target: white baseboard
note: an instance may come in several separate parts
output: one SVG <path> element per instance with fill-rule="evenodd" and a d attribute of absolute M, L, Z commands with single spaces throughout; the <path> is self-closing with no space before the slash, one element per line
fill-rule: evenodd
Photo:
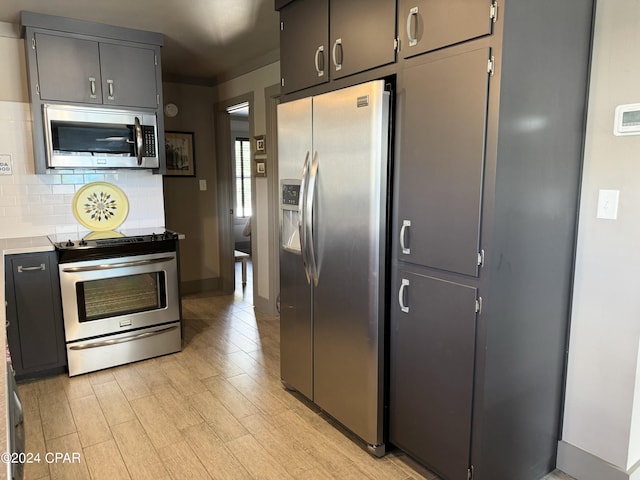
<path fill-rule="evenodd" d="M 637 464 L 628 471 L 624 471 L 619 468 L 592 454 L 561 440 L 558 443 L 557 464 L 557 468 L 579 480 L 640 480 L 640 469 Z"/>

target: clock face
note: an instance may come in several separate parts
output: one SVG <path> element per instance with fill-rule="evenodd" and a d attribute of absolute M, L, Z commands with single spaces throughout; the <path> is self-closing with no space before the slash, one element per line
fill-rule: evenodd
<path fill-rule="evenodd" d="M 165 105 L 164 109 L 164 113 L 169 117 L 174 117 L 176 116 L 178 112 L 178 108 L 175 104 L 171 103 Z"/>

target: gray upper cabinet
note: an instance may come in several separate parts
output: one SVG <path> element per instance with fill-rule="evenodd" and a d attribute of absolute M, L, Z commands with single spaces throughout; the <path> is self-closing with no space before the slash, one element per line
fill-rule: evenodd
<path fill-rule="evenodd" d="M 103 103 L 107 104 L 155 108 L 158 107 L 158 101 L 156 79 L 157 55 L 153 48 L 105 43 L 100 43 L 100 55 L 102 78 Z"/>
<path fill-rule="evenodd" d="M 102 104 L 102 94 L 101 90 L 99 52 L 98 42 L 41 33 L 35 33 L 33 45 L 37 56 L 38 82 L 40 98 L 47 101 L 65 100 L 73 102 L 92 103 Z"/>
<path fill-rule="evenodd" d="M 153 47 L 137 46 L 100 42 L 94 40 L 46 33 L 35 32 L 33 44 L 36 55 L 38 87 L 40 99 L 48 101 L 63 101 L 77 103 L 89 103 L 156 108 L 158 104 L 156 78 L 157 54 Z"/>
<path fill-rule="evenodd" d="M 283 93 L 290 93 L 394 62 L 396 57 L 396 2 L 387 0 L 296 0 L 285 4 L 280 10 L 281 28 L 281 80 Z"/>
<path fill-rule="evenodd" d="M 328 50 L 329 28 L 329 0 L 297 0 L 288 4 L 280 11 L 281 29 L 280 37 L 281 51 L 281 82 L 283 92 L 287 93 L 324 83 L 329 81 L 329 65 Z"/>
<path fill-rule="evenodd" d="M 398 164 L 399 188 L 397 192 L 398 212 L 395 230 L 399 260 L 466 275 L 477 276 L 480 232 L 489 77 L 487 66 L 490 55 L 490 48 L 480 48 L 455 55 L 433 60 L 428 57 L 424 63 L 404 69 L 401 96 L 402 105 L 401 160 Z"/>
<path fill-rule="evenodd" d="M 125 109 L 142 109 L 156 116 L 158 140 L 161 146 L 164 142 L 164 123 L 162 95 L 161 49 L 164 39 L 161 33 L 140 30 L 24 11 L 21 15 L 21 28 L 26 51 L 26 64 L 33 125 L 33 137 L 35 172 L 39 174 L 47 173 L 43 104 L 55 103 L 86 106 L 96 105 Z M 165 153 L 162 147 L 159 152 L 159 168 L 153 172 L 165 173 Z"/>
<path fill-rule="evenodd" d="M 395 17 L 396 9 L 395 1 L 382 0 L 349 1 L 339 0 L 331 1 L 330 18 L 331 50 L 330 54 L 332 78 L 340 78 L 386 64 L 395 62 L 395 23 L 389 20 Z"/>
<path fill-rule="evenodd" d="M 497 13 L 493 0 L 400 0 L 399 18 L 402 47 L 402 54 L 404 58 L 446 47 L 492 33 L 492 25 Z"/>

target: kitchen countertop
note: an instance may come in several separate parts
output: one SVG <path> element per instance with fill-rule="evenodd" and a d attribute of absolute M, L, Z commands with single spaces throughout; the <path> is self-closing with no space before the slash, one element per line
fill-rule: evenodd
<path fill-rule="evenodd" d="M 46 236 L 40 236 L 38 237 L 0 239 L 0 251 L 2 254 L 0 264 L 0 277 L 2 280 L 2 288 L 0 288 L 0 305 L 5 305 L 4 270 L 4 255 L 39 252 L 53 251 L 54 247 Z M 0 434 L 0 452 L 6 452 L 8 444 L 8 433 L 7 402 L 6 367 L 6 362 L 0 362 L 0 389 L 4 392 L 5 402 L 0 401 Z M 4 324 L 6 320 L 6 313 L 5 308 L 0 308 L 0 324 Z M 2 337 L 6 346 L 6 329 L 3 329 Z M 0 476 L 8 476 L 7 471 L 3 471 Z"/>

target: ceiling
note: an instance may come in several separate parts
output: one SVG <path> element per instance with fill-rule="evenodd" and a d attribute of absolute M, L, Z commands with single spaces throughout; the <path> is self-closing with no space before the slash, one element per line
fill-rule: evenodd
<path fill-rule="evenodd" d="M 20 10 L 67 17 L 136 29 L 158 32 L 164 34 L 164 44 L 162 52 L 163 80 L 212 85 L 273 62 L 279 60 L 279 17 L 272 0 L 110 0 L 100 2 L 88 0 L 0 0 L 0 22 L 19 24 Z"/>

